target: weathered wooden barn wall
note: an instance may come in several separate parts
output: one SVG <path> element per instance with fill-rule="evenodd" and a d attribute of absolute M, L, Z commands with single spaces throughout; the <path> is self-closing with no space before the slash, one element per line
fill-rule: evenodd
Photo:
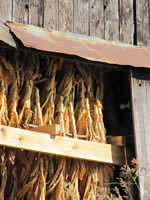
<path fill-rule="evenodd" d="M 149 0 L 0 0 L 0 21 L 7 21 L 19 22 L 27 24 L 32 24 L 44 27 L 49 30 L 54 29 L 54 30 L 74 32 L 76 33 L 99 37 L 103 39 L 123 42 L 131 44 L 147 46 L 150 47 L 150 5 Z M 149 136 L 150 128 L 149 124 L 150 118 L 150 94 L 149 96 L 150 71 L 143 72 L 144 74 L 138 71 L 138 76 L 136 71 L 133 70 L 131 77 L 132 86 L 133 106 L 134 113 L 133 114 L 137 153 L 139 158 L 143 158 L 143 160 L 150 169 L 149 149 L 150 143 Z M 140 176 L 141 199 L 143 200 L 150 196 L 150 192 L 148 183 L 150 182 L 150 177 L 145 175 L 146 174 Z M 143 78 L 148 73 L 148 79 Z M 141 86 L 137 83 L 142 80 Z"/>
<path fill-rule="evenodd" d="M 144 3 L 141 2 L 144 0 L 138 0 L 140 3 L 137 4 L 137 12 L 144 10 L 145 15 L 141 16 L 134 17 L 134 5 L 133 0 L 68 0 L 4 0 L 0 0 L 0 21 L 6 21 L 6 20 L 28 24 L 32 24 L 44 27 L 48 29 L 53 29 L 61 31 L 68 31 L 87 35 L 96 36 L 108 40 L 122 41 L 123 42 L 133 44 L 134 40 L 134 35 L 135 27 L 134 19 L 137 18 L 138 22 L 138 26 L 137 28 L 138 34 L 135 35 L 139 36 L 139 43 L 142 44 L 142 37 L 145 45 L 148 32 L 148 27 L 147 27 L 149 12 L 146 3 L 149 0 L 145 0 L 144 8 L 139 6 Z M 145 27 L 144 35 L 141 36 L 141 30 Z"/>

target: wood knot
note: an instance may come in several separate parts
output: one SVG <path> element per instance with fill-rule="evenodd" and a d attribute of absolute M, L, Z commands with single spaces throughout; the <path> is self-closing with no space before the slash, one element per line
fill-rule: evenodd
<path fill-rule="evenodd" d="M 72 147 L 73 150 L 79 149 L 79 148 L 78 144 L 74 144 Z"/>
<path fill-rule="evenodd" d="M 141 80 L 139 80 L 138 83 L 139 88 L 141 88 L 143 84 Z"/>
<path fill-rule="evenodd" d="M 27 3 L 25 6 L 25 9 L 29 9 L 29 5 Z"/>
<path fill-rule="evenodd" d="M 20 142 L 24 139 L 23 136 L 20 136 L 18 139 Z"/>
<path fill-rule="evenodd" d="M 108 4 L 107 0 L 104 0 L 104 5 L 103 3 L 104 7 L 104 11 L 106 9 Z"/>
<path fill-rule="evenodd" d="M 4 132 L 4 128 L 2 126 L 0 129 L 1 132 Z"/>

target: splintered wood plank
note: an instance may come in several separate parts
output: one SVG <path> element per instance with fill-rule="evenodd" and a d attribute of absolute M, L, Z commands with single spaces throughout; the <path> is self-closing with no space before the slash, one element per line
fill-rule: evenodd
<path fill-rule="evenodd" d="M 125 148 L 116 146 L 109 144 L 100 143 L 92 142 L 60 136 L 51 136 L 50 134 L 34 132 L 35 131 L 30 131 L 17 128 L 8 127 L 4 126 L 0 126 L 0 145 L 3 146 L 16 148 L 45 153 L 74 158 L 77 159 L 82 159 L 92 161 L 105 163 L 117 165 L 121 165 L 124 164 L 124 149 Z"/>
<path fill-rule="evenodd" d="M 89 0 L 75 0 L 74 3 L 74 32 L 77 33 L 82 34 L 89 35 Z"/>
<path fill-rule="evenodd" d="M 59 26 L 58 24 L 59 28 L 58 27 L 59 31 L 68 32 L 66 31 L 73 32 L 73 0 L 59 0 Z"/>
<path fill-rule="evenodd" d="M 119 21 L 118 4 L 118 0 L 108 0 L 110 1 L 104 0 L 104 6 L 105 18 L 104 22 L 105 20 L 105 39 L 107 40 L 111 40 L 118 41 L 119 39 Z"/>
<path fill-rule="evenodd" d="M 12 0 L 0 0 L 0 9 L 1 7 L 0 16 L 0 21 L 4 22 L 8 20 L 9 21 L 13 20 L 12 19 Z"/>
<path fill-rule="evenodd" d="M 149 157 L 150 149 L 150 136 L 149 138 L 150 130 L 150 70 L 141 71 L 139 70 L 133 70 L 131 76 L 132 99 L 133 117 L 134 126 L 135 140 L 136 149 L 137 161 L 138 159 L 140 169 L 147 169 L 140 172 L 139 180 L 140 184 L 140 190 L 141 200 L 148 199 L 149 199 L 150 195 L 150 178 L 149 174 L 150 170 L 150 155 Z"/>
<path fill-rule="evenodd" d="M 145 46 L 149 46 L 150 48 L 150 33 L 149 29 L 150 25 L 149 18 L 150 13 L 149 11 L 150 9 L 149 0 L 139 0 L 137 1 L 136 2 L 136 17 L 137 33 L 137 44 L 140 45 Z"/>
<path fill-rule="evenodd" d="M 98 0 L 100 1 L 95 0 L 91 0 L 90 3 L 90 35 L 93 36 L 99 37 L 103 39 L 104 39 L 105 34 L 104 33 L 104 7 L 103 0 Z"/>
<path fill-rule="evenodd" d="M 44 12 L 44 2 L 40 0 L 29 0 L 29 23 L 35 25 L 39 26 L 43 26 L 43 24 L 44 18 L 43 20 Z"/>
<path fill-rule="evenodd" d="M 133 12 L 133 0 L 120 0 L 119 9 L 119 23 L 120 31 L 119 29 L 120 33 L 119 31 L 120 36 L 118 37 L 120 37 L 120 41 L 126 43 L 133 44 L 134 32 L 134 22 L 133 15 L 134 17 Z"/>
<path fill-rule="evenodd" d="M 26 24 L 30 23 L 29 22 L 29 7 L 28 0 L 22 0 L 24 1 L 18 0 L 13 0 L 13 20 L 14 22 L 18 22 Z"/>
<path fill-rule="evenodd" d="M 54 30 L 58 30 L 58 0 L 44 0 L 44 27 L 49 30 L 54 29 Z"/>

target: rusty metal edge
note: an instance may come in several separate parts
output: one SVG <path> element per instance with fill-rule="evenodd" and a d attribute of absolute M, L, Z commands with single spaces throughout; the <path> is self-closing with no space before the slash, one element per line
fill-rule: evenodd
<path fill-rule="evenodd" d="M 60 53 L 76 56 L 83 58 L 87 60 L 105 63 L 116 65 L 125 66 L 137 67 L 150 68 L 150 49 L 144 47 L 140 47 L 118 43 L 102 40 L 98 38 L 94 37 L 85 36 L 77 34 L 71 33 L 66 33 L 54 31 L 47 31 L 46 29 L 31 25 L 26 25 L 18 23 L 6 22 L 5 25 L 9 27 L 11 32 L 23 43 L 24 47 L 31 48 L 42 51 Z"/>

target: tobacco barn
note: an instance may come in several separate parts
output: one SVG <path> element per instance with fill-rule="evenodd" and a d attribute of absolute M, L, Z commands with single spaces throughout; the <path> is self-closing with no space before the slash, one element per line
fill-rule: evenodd
<path fill-rule="evenodd" d="M 140 169 L 138 180 L 139 192 L 133 186 L 130 199 L 150 199 L 149 184 L 149 174 L 150 162 L 148 158 L 149 146 L 149 121 L 150 117 L 149 108 L 150 64 L 149 35 L 149 17 L 148 1 L 130 1 L 103 1 L 87 0 L 69 1 L 61 0 L 51 1 L 27 0 L 21 1 L 13 0 L 1 1 L 0 24 L 0 126 L 0 164 L 1 168 L 0 181 L 0 195 L 2 199 L 85 199 L 115 199 L 112 185 L 116 180 L 120 166 L 130 163 L 132 158 L 136 158 Z"/>

